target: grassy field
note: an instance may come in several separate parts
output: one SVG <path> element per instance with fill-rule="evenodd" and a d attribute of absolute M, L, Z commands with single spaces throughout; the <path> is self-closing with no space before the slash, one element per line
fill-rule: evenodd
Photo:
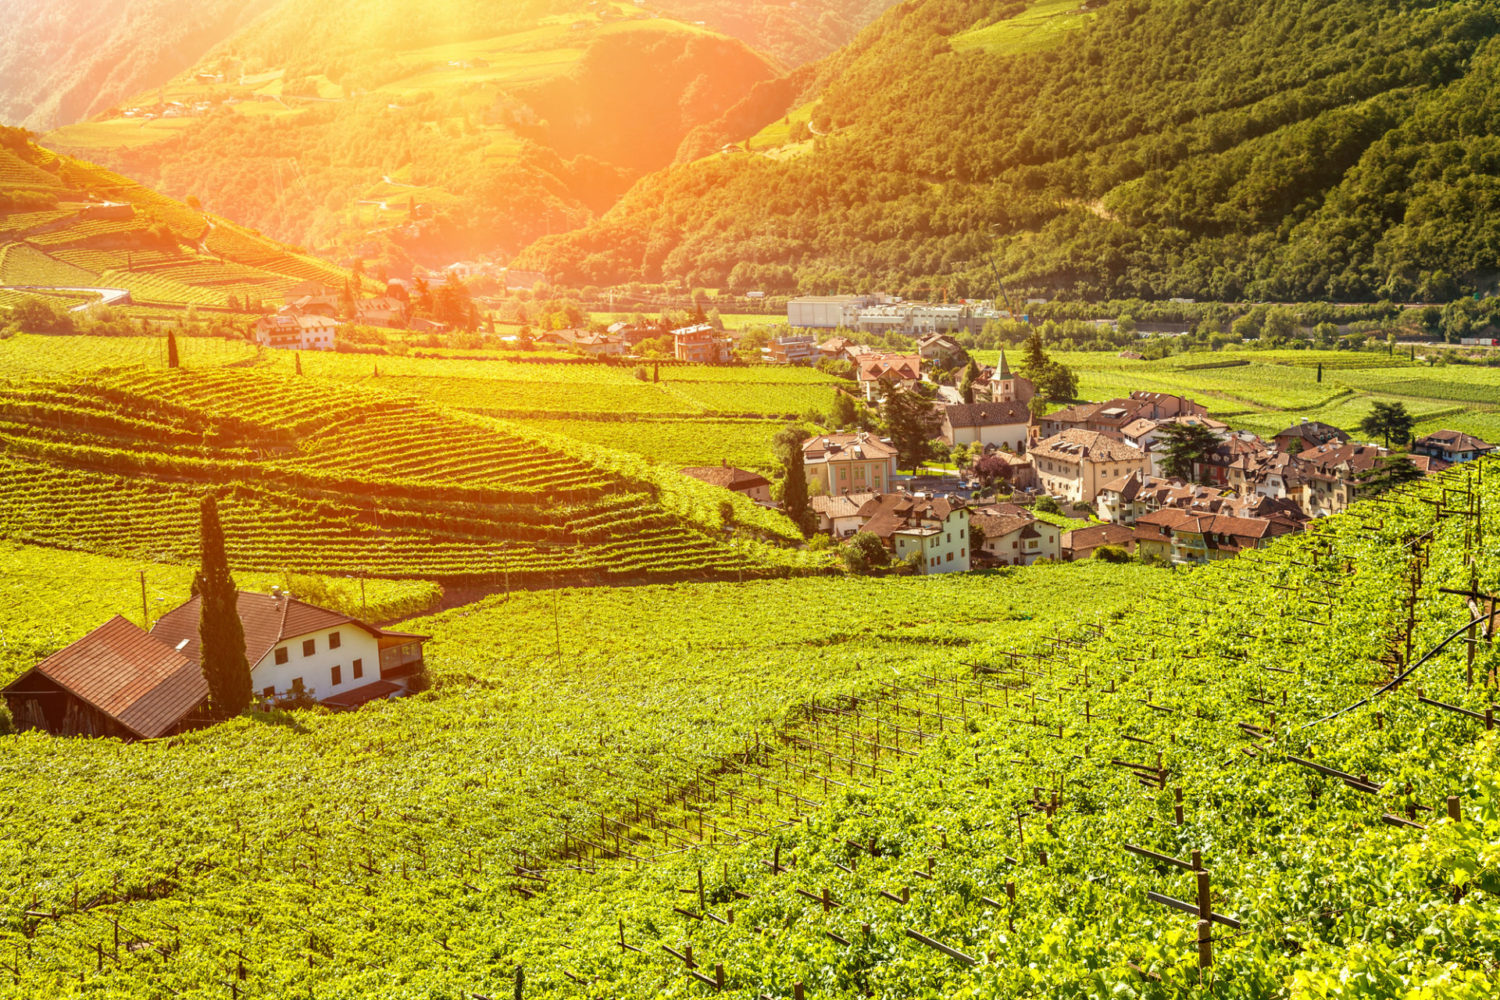
<path fill-rule="evenodd" d="M 1034 0 L 1024 12 L 998 22 L 953 36 L 949 41 L 956 51 L 981 49 L 988 53 L 1000 55 L 1045 49 L 1061 44 L 1066 32 L 1081 25 L 1083 15 L 1080 0 Z"/>

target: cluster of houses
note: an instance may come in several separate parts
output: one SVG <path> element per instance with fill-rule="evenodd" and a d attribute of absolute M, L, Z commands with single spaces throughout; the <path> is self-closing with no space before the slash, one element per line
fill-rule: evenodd
<path fill-rule="evenodd" d="M 1023 503 L 977 504 L 957 497 L 905 492 L 893 443 L 870 433 L 818 435 L 803 443 L 803 467 L 821 530 L 841 540 L 863 531 L 877 535 L 895 559 L 912 558 L 923 573 L 954 572 L 985 565 L 1025 565 L 1042 558 L 1061 560 L 1087 558 L 1103 544 L 1178 564 L 1207 562 L 1263 546 L 1282 535 L 1303 530 L 1310 520 L 1340 512 L 1358 499 L 1363 477 L 1392 452 L 1321 422 L 1302 420 L 1266 441 L 1209 417 L 1205 406 L 1177 395 L 1137 390 L 1128 397 L 1071 406 L 1035 419 L 1030 409 L 1036 386 L 1012 372 L 1003 354 L 977 385 L 990 399 L 966 404 L 939 395 L 928 414 L 933 437 L 984 456 L 1022 502 L 1045 494 L 1101 522 L 1066 534 L 1030 512 Z M 931 334 L 919 341 L 919 353 L 898 355 L 870 352 L 839 336 L 816 346 L 820 355 L 854 361 L 861 394 L 873 403 L 890 382 L 912 387 L 924 379 L 923 365 L 956 345 L 943 334 Z M 1458 431 L 1439 431 L 1412 442 L 1407 458 L 1426 474 L 1487 453 L 1494 446 Z M 1214 442 L 1193 462 L 1189 481 L 1167 477 L 1167 431 L 1185 423 L 1205 428 Z M 755 473 L 727 469 L 685 471 L 748 495 L 751 485 L 768 499 L 769 483 Z"/>
<path fill-rule="evenodd" d="M 51 655 L 0 691 L 17 726 L 66 736 L 104 736 L 136 741 L 172 736 L 215 721 L 209 710 L 209 690 L 200 665 L 200 598 L 195 597 L 161 617 L 147 630 L 117 615 L 82 638 Z M 314 700 L 334 710 L 352 710 L 370 702 L 400 696 L 423 670 L 425 636 L 383 629 L 352 617 L 312 605 L 273 588 L 272 594 L 239 592 L 237 602 L 253 690 L 261 705 Z"/>
<path fill-rule="evenodd" d="M 346 305 L 340 290 L 318 285 L 309 285 L 290 296 L 276 312 L 260 317 L 251 327 L 252 339 L 258 344 L 272 348 L 299 350 L 337 350 L 338 329 L 345 323 L 339 318 Z M 448 324 L 412 316 L 409 303 L 391 295 L 352 299 L 352 314 L 347 321 L 360 326 L 442 333 L 451 330 Z M 391 284 L 406 284 L 398 279 Z"/>

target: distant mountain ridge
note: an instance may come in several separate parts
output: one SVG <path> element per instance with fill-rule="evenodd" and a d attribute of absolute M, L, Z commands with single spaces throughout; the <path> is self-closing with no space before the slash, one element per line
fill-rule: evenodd
<path fill-rule="evenodd" d="M 1046 294 L 1126 297 L 1443 299 L 1472 291 L 1493 268 L 1500 226 L 1500 3 L 1402 0 L 1119 0 L 1081 5 L 1070 0 L 906 0 L 824 64 L 817 98 L 776 127 L 749 136 L 750 154 L 680 164 L 641 181 L 610 213 L 577 233 L 543 238 L 517 261 L 577 285 L 677 278 L 697 286 L 819 292 L 876 287 L 918 295 L 993 296 L 992 256 L 1009 285 Z"/>
<path fill-rule="evenodd" d="M 63 125 L 45 136 L 47 145 L 100 162 L 177 198 L 196 197 L 213 210 L 276 236 L 345 259 L 371 259 L 403 271 L 412 258 L 432 265 L 475 254 L 511 254 L 539 236 L 585 225 L 645 173 L 669 164 L 688 133 L 716 121 L 756 88 L 844 42 L 892 0 L 653 0 L 381 0 L 203 0 L 63 0 L 62 8 L 36 0 L 18 0 L 20 30 L 0 40 L 0 115 L 35 128 Z"/>
<path fill-rule="evenodd" d="M 3 35 L 0 39 L 0 123 L 44 131 L 101 113 L 119 101 L 162 85 L 279 0 L 107 0 L 6 0 Z"/>

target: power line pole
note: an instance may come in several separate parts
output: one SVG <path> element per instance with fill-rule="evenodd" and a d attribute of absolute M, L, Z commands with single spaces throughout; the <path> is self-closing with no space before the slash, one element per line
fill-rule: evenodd
<path fill-rule="evenodd" d="M 150 626 L 146 586 L 145 572 L 142 569 L 139 573 L 143 616 L 143 629 L 149 630 Z"/>

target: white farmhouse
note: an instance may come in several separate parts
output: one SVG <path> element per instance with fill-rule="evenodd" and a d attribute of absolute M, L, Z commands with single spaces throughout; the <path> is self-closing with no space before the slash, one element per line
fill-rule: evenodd
<path fill-rule="evenodd" d="M 260 345 L 273 348 L 300 350 L 319 350 L 332 351 L 336 349 L 338 321 L 319 314 L 295 311 L 293 307 L 286 307 L 277 313 L 258 319 L 253 328 L 254 339 Z"/>
<path fill-rule="evenodd" d="M 402 680 L 422 669 L 424 636 L 388 631 L 274 591 L 270 595 L 240 591 L 236 602 L 243 628 L 254 693 L 268 701 L 304 696 L 336 708 L 351 708 L 379 698 L 386 698 L 404 691 Z M 162 617 L 151 629 L 151 637 L 173 647 L 195 663 L 199 658 L 199 623 L 201 600 L 197 596 Z"/>

